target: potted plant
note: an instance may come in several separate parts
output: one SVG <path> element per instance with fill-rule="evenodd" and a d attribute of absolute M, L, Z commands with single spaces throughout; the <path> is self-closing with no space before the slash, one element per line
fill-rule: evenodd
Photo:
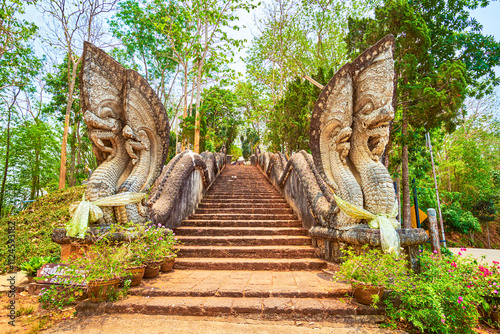
<path fill-rule="evenodd" d="M 177 256 L 176 254 L 178 250 L 174 248 L 179 242 L 173 231 L 169 229 L 165 229 L 163 238 L 162 236 L 160 242 L 161 243 L 160 247 L 162 247 L 162 252 L 165 256 L 163 261 L 161 265 L 161 272 L 168 272 L 172 270 L 174 265 L 175 259 Z"/>
<path fill-rule="evenodd" d="M 79 277 L 85 281 L 87 285 L 88 293 L 90 300 L 94 302 L 98 302 L 105 301 L 117 295 L 120 278 L 126 276 L 126 264 L 123 260 L 121 252 L 117 252 L 117 244 L 111 241 L 110 234 L 106 234 L 89 246 L 85 257 L 71 261 L 68 272 L 74 277 Z"/>
<path fill-rule="evenodd" d="M 131 248 L 136 263 L 143 263 L 145 266 L 144 278 L 152 278 L 158 275 L 162 264 L 167 256 L 175 253 L 173 249 L 173 245 L 175 241 L 172 231 L 161 226 L 151 225 L 141 226 L 137 228 L 137 237 L 131 240 Z"/>
<path fill-rule="evenodd" d="M 352 248 L 346 249 L 345 256 L 341 257 L 344 261 L 341 265 L 339 270 L 334 277 L 338 280 L 349 281 L 353 289 L 355 300 L 362 304 L 371 305 L 378 302 L 382 297 L 386 288 L 390 288 L 391 283 L 403 276 L 408 272 L 406 261 L 399 259 L 393 254 L 384 254 L 381 250 L 373 249 L 369 249 L 365 245 L 357 255 Z"/>

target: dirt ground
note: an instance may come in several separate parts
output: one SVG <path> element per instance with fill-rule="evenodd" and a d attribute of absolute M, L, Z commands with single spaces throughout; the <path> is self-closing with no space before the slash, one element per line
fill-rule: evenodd
<path fill-rule="evenodd" d="M 74 317 L 75 309 L 72 307 L 67 308 L 59 312 L 51 313 L 44 310 L 39 306 L 38 300 L 38 296 L 32 296 L 25 292 L 16 293 L 16 300 L 15 304 L 16 314 L 16 318 L 14 321 L 15 326 L 10 325 L 9 311 L 10 299 L 7 293 L 4 292 L 0 294 L 0 334 L 23 333 L 28 333 L 32 334 L 37 333 L 44 328 L 48 328 L 61 321 L 69 318 Z"/>

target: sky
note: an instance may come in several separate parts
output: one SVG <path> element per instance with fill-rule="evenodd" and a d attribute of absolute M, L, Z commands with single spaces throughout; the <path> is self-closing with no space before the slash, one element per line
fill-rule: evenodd
<path fill-rule="evenodd" d="M 471 12 L 472 16 L 476 18 L 483 26 L 483 34 L 494 36 L 495 40 L 500 41 L 500 1 L 493 1 L 485 8 L 477 9 Z M 246 39 L 245 47 L 249 46 L 254 35 L 258 34 L 258 30 L 254 23 L 256 16 L 259 12 L 259 8 L 257 10 L 250 13 L 241 10 L 239 14 L 239 26 L 242 27 L 238 32 L 235 32 L 235 37 L 242 39 Z M 42 30 L 46 29 L 46 18 L 33 7 L 35 6 L 28 6 L 25 16 L 23 17 L 29 21 L 35 22 Z M 234 57 L 235 62 L 229 66 L 236 71 L 245 74 L 245 63 L 241 58 L 246 57 L 246 48 L 241 51 Z M 37 50 L 43 54 L 43 49 L 37 44 Z M 496 67 L 497 76 L 500 76 L 500 67 Z"/>

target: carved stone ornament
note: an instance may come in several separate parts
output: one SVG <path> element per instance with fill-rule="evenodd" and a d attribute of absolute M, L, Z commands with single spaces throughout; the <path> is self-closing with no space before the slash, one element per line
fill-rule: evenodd
<path fill-rule="evenodd" d="M 392 180 L 387 170 L 380 160 L 389 139 L 389 124 L 395 116 L 392 104 L 394 85 L 394 36 L 388 35 L 363 53 L 351 63 L 347 64 L 340 69 L 324 88 L 317 101 L 312 115 L 310 133 L 310 142 L 313 159 L 320 174 L 336 195 L 349 203 L 375 214 L 391 215 L 396 204 L 396 199 Z M 337 218 L 337 229 L 343 230 L 360 227 L 361 219 L 357 219 L 340 212 Z"/>
<path fill-rule="evenodd" d="M 135 71 L 125 68 L 100 49 L 85 41 L 81 74 L 82 112 L 89 131 L 89 136 L 93 144 L 93 151 L 97 159 L 98 166 L 89 180 L 85 194 L 85 200 L 92 202 L 117 194 L 140 193 L 147 193 L 160 174 L 167 158 L 170 132 L 168 119 L 164 106 L 146 80 Z M 126 223 L 127 222 L 142 223 L 146 221 L 148 207 L 143 202 L 122 206 L 102 206 L 103 217 L 97 220 L 98 224 Z"/>

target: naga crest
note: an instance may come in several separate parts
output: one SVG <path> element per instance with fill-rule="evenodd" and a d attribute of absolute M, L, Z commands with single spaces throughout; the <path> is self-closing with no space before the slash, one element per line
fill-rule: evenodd
<path fill-rule="evenodd" d="M 89 180 L 85 195 L 86 200 L 92 202 L 121 193 L 147 193 L 161 172 L 168 154 L 169 136 L 169 123 L 165 108 L 154 91 L 143 77 L 133 70 L 125 68 L 100 49 L 85 41 L 81 74 L 82 110 L 93 145 L 93 151 L 97 159 L 98 167 L 92 174 Z M 124 206 L 102 206 L 103 216 L 97 223 L 111 224 L 115 222 L 123 223 L 127 222 L 142 223 L 146 220 L 147 208 L 141 202 Z"/>
<path fill-rule="evenodd" d="M 323 89 L 315 105 L 311 120 L 310 133 L 310 145 L 315 165 L 324 180 L 341 199 L 376 215 L 391 215 L 395 206 L 395 194 L 391 178 L 387 170 L 380 160 L 389 139 L 389 124 L 395 116 L 392 105 L 394 86 L 394 68 L 393 55 L 395 42 L 393 35 L 388 35 L 363 53 L 351 63 L 347 64 L 341 68 Z M 341 211 L 337 217 L 337 229 L 349 229 L 360 225 L 361 219 L 350 217 Z"/>

